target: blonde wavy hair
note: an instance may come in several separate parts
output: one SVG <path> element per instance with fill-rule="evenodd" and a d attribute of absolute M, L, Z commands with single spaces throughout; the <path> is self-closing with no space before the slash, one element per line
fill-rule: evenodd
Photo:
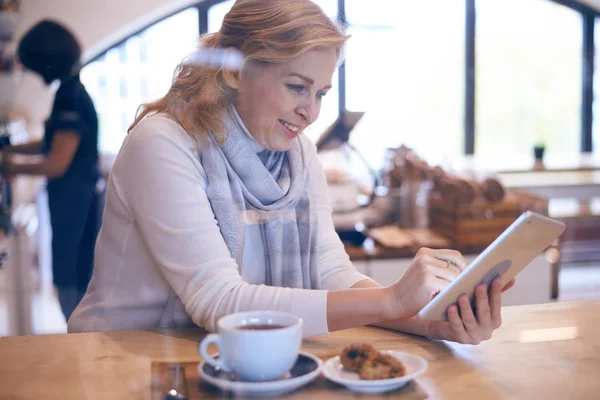
<path fill-rule="evenodd" d="M 319 6 L 308 0 L 238 0 L 226 15 L 218 32 L 201 36 L 199 40 L 199 47 L 221 49 L 234 48 L 241 52 L 246 63 L 286 63 L 314 48 L 333 47 L 337 50 L 341 61 L 343 47 L 349 36 L 345 35 L 341 27 L 324 14 Z M 166 113 L 185 129 L 190 134 L 198 139 L 203 139 L 212 131 L 222 143 L 224 139 L 224 128 L 221 117 L 222 113 L 235 99 L 235 90 L 227 86 L 223 78 L 223 69 L 191 64 L 184 61 L 176 69 L 171 87 L 165 96 L 157 100 L 140 106 L 134 122 L 129 128 L 128 133 L 146 116 L 152 113 Z"/>

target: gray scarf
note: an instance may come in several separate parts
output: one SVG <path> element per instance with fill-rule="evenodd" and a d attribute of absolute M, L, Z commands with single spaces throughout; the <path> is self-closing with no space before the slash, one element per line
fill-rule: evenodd
<path fill-rule="evenodd" d="M 200 159 L 207 177 L 207 195 L 222 235 L 231 254 L 242 271 L 246 224 L 259 224 L 264 248 L 266 275 L 266 284 L 272 286 L 312 289 L 320 289 L 316 240 L 316 219 L 313 214 L 307 191 L 307 159 L 298 137 L 294 140 L 291 149 L 286 152 L 263 151 L 258 154 L 253 150 L 249 134 L 236 110 L 232 106 L 226 114 L 227 139 L 219 146 L 214 137 L 210 136 L 211 145 L 200 152 Z"/>

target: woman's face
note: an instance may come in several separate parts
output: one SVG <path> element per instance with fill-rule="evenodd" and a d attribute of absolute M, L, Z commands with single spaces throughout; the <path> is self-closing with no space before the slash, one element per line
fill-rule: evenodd
<path fill-rule="evenodd" d="M 267 149 L 273 151 L 287 151 L 291 146 L 292 142 L 305 128 L 316 120 L 320 111 L 322 99 L 331 87 L 331 80 L 337 64 L 337 52 L 333 47 L 312 50 L 289 62 L 281 64 L 248 65 L 237 83 L 236 108 L 248 130 L 259 143 Z"/>

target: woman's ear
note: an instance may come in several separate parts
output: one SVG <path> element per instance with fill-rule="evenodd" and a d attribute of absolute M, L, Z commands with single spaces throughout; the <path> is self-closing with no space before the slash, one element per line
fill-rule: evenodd
<path fill-rule="evenodd" d="M 240 71 L 235 70 L 235 71 L 227 69 L 222 69 L 221 71 L 223 79 L 226 85 L 236 90 L 239 89 L 240 83 Z"/>

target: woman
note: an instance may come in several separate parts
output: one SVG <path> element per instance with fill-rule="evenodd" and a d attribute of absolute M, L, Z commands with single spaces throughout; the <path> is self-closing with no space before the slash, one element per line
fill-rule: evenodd
<path fill-rule="evenodd" d="M 238 311 L 265 309 L 293 312 L 303 318 L 306 337 L 366 324 L 378 324 L 431 337 L 475 343 L 488 338 L 500 322 L 500 287 L 495 282 L 489 299 L 485 287 L 478 294 L 478 315 L 474 316 L 468 304 L 461 306 L 461 318 L 457 309 L 451 309 L 449 323 L 427 323 L 410 318 L 466 266 L 463 257 L 456 251 L 422 249 L 402 279 L 385 289 L 354 269 L 333 227 L 324 176 L 313 145 L 301 132 L 317 118 L 323 97 L 327 94 L 347 36 L 309 0 L 241 0 L 226 15 L 220 31 L 201 38 L 202 48 L 236 49 L 246 58 L 241 72 L 182 64 L 166 97 L 146 105 L 133 124 L 117 158 L 108 182 L 106 210 L 97 245 L 96 264 L 89 290 L 69 322 L 69 332 L 191 326 L 195 324 L 214 331 L 219 317 Z"/>
<path fill-rule="evenodd" d="M 91 99 L 81 82 L 77 73 L 81 50 L 73 34 L 60 24 L 46 20 L 35 25 L 23 36 L 18 46 L 18 56 L 22 65 L 29 70 L 39 75 L 48 86 L 57 80 L 60 85 L 56 93 L 50 116 L 45 124 L 44 138 L 38 141 L 7 147 L 2 158 L 2 173 L 9 175 L 40 175 L 48 177 L 47 190 L 52 232 L 52 255 L 53 281 L 57 288 L 59 300 L 63 314 L 67 320 L 85 293 L 92 273 L 94 245 L 99 226 L 98 197 L 96 193 L 96 184 L 99 176 L 97 168 L 98 156 L 97 144 L 98 126 L 97 115 Z M 12 161 L 10 154 L 43 154 L 41 161 L 16 163 Z"/>

